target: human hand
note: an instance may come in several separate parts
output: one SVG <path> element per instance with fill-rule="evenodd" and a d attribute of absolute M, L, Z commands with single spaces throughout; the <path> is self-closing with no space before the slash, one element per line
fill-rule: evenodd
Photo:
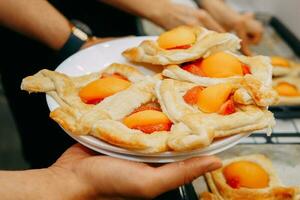
<path fill-rule="evenodd" d="M 159 11 L 157 11 L 157 13 L 156 17 L 153 17 L 152 21 L 157 24 L 163 28 L 167 30 L 171 29 L 180 25 L 201 26 L 203 26 L 211 30 L 213 30 L 219 32 L 223 32 L 225 31 L 220 24 L 211 17 L 205 10 L 191 7 L 186 5 L 178 4 L 167 1 L 160 1 L 165 3 L 167 5 L 161 5 Z"/>
<path fill-rule="evenodd" d="M 62 188 L 58 191 L 62 192 L 61 199 L 83 199 L 87 200 L 92 199 L 114 199 L 153 198 L 158 195 L 192 181 L 207 172 L 221 167 L 221 163 L 219 159 L 212 156 L 192 158 L 181 162 L 172 163 L 159 166 L 152 166 L 148 164 L 129 161 L 102 155 L 98 155 L 82 146 L 77 144 L 68 149 L 58 160 L 58 161 L 49 168 L 57 186 Z"/>
<path fill-rule="evenodd" d="M 244 54 L 247 55 L 252 55 L 252 53 L 248 46 L 251 44 L 258 44 L 260 41 L 262 37 L 263 31 L 263 27 L 261 23 L 259 21 L 255 20 L 253 13 L 245 13 L 239 17 L 233 25 L 233 29 L 236 33 L 242 40 L 242 44 L 241 42 L 242 47 L 241 49 Z"/>

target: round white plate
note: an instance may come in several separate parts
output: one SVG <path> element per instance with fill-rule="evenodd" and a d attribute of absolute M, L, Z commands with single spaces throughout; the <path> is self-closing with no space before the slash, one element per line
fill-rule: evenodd
<path fill-rule="evenodd" d="M 59 65 L 56 71 L 64 73 L 71 76 L 78 76 L 87 74 L 92 72 L 99 71 L 114 62 L 130 64 L 137 67 L 142 72 L 145 74 L 152 75 L 161 71 L 161 67 L 149 65 L 137 65 L 129 62 L 120 54 L 126 49 L 130 47 L 136 46 L 142 41 L 146 39 L 155 39 L 155 37 L 129 37 L 99 44 L 78 52 L 67 59 Z M 231 136 L 214 142 L 208 147 L 202 149 L 185 152 L 168 152 L 152 154 L 145 154 L 129 150 L 112 145 L 92 136 L 75 136 L 69 133 L 68 134 L 73 138 L 80 143 L 98 152 L 112 156 L 125 159 L 144 162 L 160 162 L 158 163 L 173 162 L 195 156 L 208 155 L 212 155 L 225 150 L 237 144 L 242 138 L 247 137 L 250 133 Z M 52 111 L 58 106 L 54 99 L 47 95 L 46 97 L 49 109 Z"/>

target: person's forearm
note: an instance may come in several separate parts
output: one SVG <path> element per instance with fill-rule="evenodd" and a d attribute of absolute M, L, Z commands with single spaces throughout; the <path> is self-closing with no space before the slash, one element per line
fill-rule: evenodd
<path fill-rule="evenodd" d="M 227 5 L 226 4 L 223 0 L 200 0 L 201 6 L 210 13 L 210 15 L 227 29 L 232 29 L 236 22 L 237 22 L 240 15 L 240 14 Z"/>
<path fill-rule="evenodd" d="M 50 4 L 45 0 L 2 0 L 0 3 L 0 24 L 8 27 L 13 30 L 23 34 L 29 37 L 39 41 L 45 44 L 51 48 L 57 50 L 61 48 L 64 44 L 69 36 L 71 31 L 69 25 L 68 20 L 62 15 Z"/>
<path fill-rule="evenodd" d="M 55 199 L 67 200 L 69 199 L 76 200 L 87 199 L 83 195 L 82 187 L 78 187 L 77 188 L 78 184 L 75 179 L 71 176 L 65 175 L 62 173 L 57 173 L 54 171 L 47 169 L 41 169 L 37 170 L 15 171 L 0 171 L 0 190 L 1 200 L 9 200 L 13 199 L 24 200 L 38 200 Z"/>
<path fill-rule="evenodd" d="M 51 197 L 56 197 L 54 191 L 55 183 L 51 182 L 53 180 L 49 178 L 48 172 L 45 170 L 29 170 L 27 171 L 0 171 L 0 183 L 1 187 L 0 188 L 1 199 L 5 200 L 12 199 L 17 199 L 21 200 L 30 199 L 34 200 L 37 199 L 51 199 Z"/>

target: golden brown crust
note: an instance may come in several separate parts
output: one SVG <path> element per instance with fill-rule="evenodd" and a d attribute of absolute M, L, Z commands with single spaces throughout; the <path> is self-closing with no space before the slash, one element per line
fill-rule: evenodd
<path fill-rule="evenodd" d="M 101 139 L 111 144 L 136 151 L 147 153 L 151 153 L 162 152 L 171 150 L 176 151 L 185 151 L 202 147 L 207 146 L 212 142 L 212 133 L 201 135 L 191 134 L 192 130 L 182 124 L 174 124 L 171 131 L 165 131 L 155 132 L 151 134 L 145 134 L 139 130 L 131 129 L 126 126 L 122 123 L 123 119 L 131 113 L 137 108 L 146 103 L 156 99 L 155 90 L 155 85 L 160 78 L 160 76 L 151 77 L 139 75 L 140 77 L 129 88 L 106 98 L 97 105 L 90 105 L 83 103 L 78 95 L 78 91 L 80 90 L 80 86 L 85 86 L 79 82 L 89 83 L 86 79 L 90 76 L 75 77 L 69 77 L 60 73 L 47 70 L 42 70 L 35 75 L 24 79 L 22 85 L 22 89 L 29 91 L 43 91 L 52 96 L 60 106 L 50 113 L 50 117 L 63 127 L 67 132 L 78 135 L 91 135 Z M 124 70 L 123 65 L 118 65 L 114 64 L 113 69 L 110 67 L 104 71 L 112 74 L 117 72 L 132 80 L 131 73 L 122 73 Z M 35 83 L 41 83 L 46 82 L 45 88 L 41 87 L 37 90 L 36 89 Z M 127 71 L 130 72 L 129 66 L 125 66 Z M 99 72 L 96 77 L 100 78 Z M 76 83 L 73 82 L 76 78 Z"/>
<path fill-rule="evenodd" d="M 285 66 L 274 65 L 273 68 L 272 74 L 273 76 L 279 78 L 277 77 L 290 76 L 294 76 L 296 77 L 300 75 L 300 64 L 291 60 L 289 60 L 285 58 L 282 58 L 288 62 L 288 64 L 289 65 Z"/>
<path fill-rule="evenodd" d="M 161 65 L 180 64 L 186 62 L 195 60 L 199 58 L 208 53 L 227 50 L 231 51 L 235 51 L 240 48 L 240 41 L 237 37 L 232 34 L 226 33 L 219 33 L 212 31 L 206 29 L 201 27 L 193 27 L 194 31 L 196 35 L 196 40 L 195 44 L 191 47 L 187 49 L 167 50 L 160 48 L 156 41 L 148 40 L 144 41 L 137 47 L 130 48 L 124 51 L 123 54 L 125 57 L 131 61 L 138 62 L 156 64 Z"/>
<path fill-rule="evenodd" d="M 214 197 L 221 200 L 251 200 L 255 199 L 264 200 L 291 200 L 296 199 L 297 195 L 297 188 L 293 187 L 284 187 L 280 182 L 270 160 L 268 160 L 265 156 L 257 154 L 258 155 L 251 155 L 238 157 L 231 159 L 223 161 L 223 167 L 210 173 L 205 174 L 206 179 L 209 187 L 212 192 Z M 233 162 L 238 161 L 250 161 L 255 163 L 262 167 L 269 175 L 269 186 L 265 188 L 259 189 L 254 189 L 242 187 L 238 189 L 233 189 L 227 184 L 222 172 L 224 167 Z"/>
<path fill-rule="evenodd" d="M 45 92 L 53 97 L 60 106 L 50 113 L 50 117 L 63 127 L 67 132 L 78 135 L 91 135 L 99 138 L 109 143 L 132 150 L 147 153 L 151 153 L 167 151 L 186 151 L 208 146 L 212 143 L 213 139 L 234 134 L 245 133 L 270 126 L 274 123 L 272 114 L 265 109 L 252 106 L 253 105 L 241 107 L 238 112 L 230 116 L 223 116 L 216 114 L 205 114 L 187 104 L 183 101 L 182 94 L 195 85 L 194 83 L 182 82 L 169 79 L 161 80 L 161 75 L 149 76 L 144 76 L 129 66 L 118 64 L 113 64 L 103 71 L 99 73 L 95 73 L 79 77 L 69 77 L 60 73 L 47 70 L 42 70 L 35 75 L 24 79 L 22 83 L 22 89 L 32 92 Z M 122 123 L 123 119 L 135 110 L 135 109 L 148 102 L 154 101 L 157 97 L 163 111 L 173 123 L 173 125 L 170 131 L 163 131 L 146 134 L 138 130 L 130 129 Z M 78 94 L 80 89 L 92 80 L 100 77 L 102 73 L 118 73 L 132 81 L 132 85 L 127 89 L 106 98 L 97 105 L 92 105 L 83 103 Z M 35 84 L 42 86 L 38 90 Z M 213 122 L 218 120 L 218 124 Z"/>
<path fill-rule="evenodd" d="M 251 73 L 244 76 L 239 76 L 224 78 L 216 78 L 202 77 L 191 73 L 183 69 L 177 65 L 170 65 L 165 68 L 162 73 L 165 76 L 173 79 L 195 83 L 205 86 L 214 85 L 219 83 L 223 83 L 227 82 L 235 84 L 242 84 L 244 89 L 244 90 L 239 91 L 240 95 L 240 98 L 237 98 L 236 101 L 243 104 L 253 104 L 253 100 L 258 106 L 267 106 L 275 103 L 278 101 L 278 97 L 275 91 L 272 90 L 272 75 L 271 77 L 272 67 L 268 57 L 261 56 L 249 57 L 236 55 L 231 53 L 233 55 L 237 57 L 242 63 L 247 64 L 250 68 Z"/>
<path fill-rule="evenodd" d="M 281 83 L 285 82 L 295 86 L 298 90 L 299 92 L 299 96 L 283 96 L 279 95 L 279 101 L 276 105 L 275 103 L 276 106 L 284 105 L 291 106 L 296 105 L 300 105 L 300 77 L 291 77 L 287 76 L 289 77 L 285 77 L 273 79 L 273 87 L 275 87 L 280 83 Z"/>
<path fill-rule="evenodd" d="M 63 127 L 67 132 L 78 135 L 84 135 L 89 134 L 115 145 L 148 153 L 166 151 L 168 150 L 167 143 L 168 132 L 155 132 L 150 135 L 145 134 L 138 130 L 129 129 L 122 123 L 122 119 L 129 114 L 135 109 L 141 105 L 154 99 L 154 90 L 155 82 L 159 79 L 144 76 L 135 69 L 129 66 L 120 64 L 113 64 L 101 72 L 93 73 L 88 75 L 77 77 L 70 77 L 57 72 L 46 70 L 42 70 L 33 76 L 25 78 L 22 83 L 21 88 L 30 92 L 45 92 L 53 97 L 60 106 L 50 113 L 50 117 Z M 104 99 L 103 101 L 96 105 L 90 105 L 83 103 L 78 95 L 79 89 L 88 83 L 100 77 L 102 73 L 111 74 L 117 73 L 122 75 L 133 83 L 129 88 Z"/>
<path fill-rule="evenodd" d="M 215 113 L 210 113 L 210 114 L 201 112 L 198 108 L 188 104 L 184 101 L 183 96 L 189 89 L 198 85 L 196 84 L 178 81 L 171 79 L 164 79 L 161 83 L 157 84 L 156 90 L 157 96 L 163 110 L 172 121 L 183 124 L 190 129 L 191 133 L 195 136 L 202 137 L 203 144 L 203 145 L 208 144 L 215 138 L 223 137 L 237 134 L 250 132 L 274 126 L 275 124 L 273 114 L 265 108 L 259 107 L 252 105 L 244 105 L 246 106 L 239 105 L 235 113 L 228 115 L 222 115 Z M 205 135 L 206 140 L 203 139 Z M 235 88 L 236 91 L 239 88 Z"/>

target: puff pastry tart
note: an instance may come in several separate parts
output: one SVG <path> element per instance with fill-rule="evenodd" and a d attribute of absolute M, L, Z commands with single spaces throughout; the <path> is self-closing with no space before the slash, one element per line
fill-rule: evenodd
<path fill-rule="evenodd" d="M 289 60 L 286 59 L 278 56 L 272 56 L 271 58 L 271 62 L 273 66 L 273 76 L 281 76 L 288 75 L 290 73 L 291 69 L 291 65 L 289 61 Z"/>
<path fill-rule="evenodd" d="M 292 61 L 288 59 L 278 56 L 272 56 L 271 58 L 271 62 L 273 66 L 273 72 L 272 72 L 274 77 L 285 76 L 299 76 L 300 74 L 300 64 Z"/>
<path fill-rule="evenodd" d="M 223 167 L 210 173 L 205 174 L 208 185 L 212 193 L 205 192 L 201 195 L 203 200 L 255 200 L 296 200 L 300 199 L 299 192 L 299 188 L 295 187 L 287 187 L 282 185 L 272 165 L 271 161 L 264 156 L 258 154 L 256 155 L 251 155 L 233 158 L 223 162 Z"/>
<path fill-rule="evenodd" d="M 220 138 L 236 134 L 247 133 L 256 130 L 272 127 L 275 123 L 273 114 L 265 108 L 252 105 L 244 105 L 237 102 L 235 95 L 240 96 L 237 92 L 239 88 L 231 83 L 218 84 L 209 86 L 203 86 L 192 83 L 184 82 L 171 79 L 165 79 L 156 85 L 156 90 L 157 96 L 163 111 L 181 130 L 173 134 L 170 139 L 170 145 L 174 148 L 178 148 L 181 146 L 191 146 L 200 144 L 208 146 L 213 139 Z M 181 137 L 190 134 L 190 140 L 185 140 L 185 144 L 182 143 Z"/>
<path fill-rule="evenodd" d="M 300 78 L 296 77 L 281 77 L 283 78 L 279 78 L 273 79 L 273 87 L 277 92 L 279 95 L 279 103 L 276 105 L 300 105 Z"/>
<path fill-rule="evenodd" d="M 46 70 L 42 70 L 36 74 L 25 78 L 22 83 L 21 88 L 30 92 L 44 92 L 52 96 L 60 106 L 50 113 L 50 117 L 54 120 L 70 133 L 78 135 L 84 135 L 88 134 L 99 138 L 112 144 L 137 151 L 149 153 L 166 151 L 168 148 L 167 141 L 172 123 L 163 112 L 161 112 L 159 104 L 155 102 L 154 87 L 156 82 L 156 78 L 145 76 L 130 66 L 118 64 L 112 64 L 108 68 L 101 72 L 78 77 L 71 77 L 57 72 Z"/>
<path fill-rule="evenodd" d="M 180 65 L 170 65 L 165 68 L 162 73 L 165 76 L 173 79 L 195 83 L 199 84 L 203 86 L 208 86 L 221 83 L 243 84 L 245 88 L 240 88 L 239 93 L 243 94 L 244 97 L 241 103 L 245 103 L 247 98 L 248 104 L 253 104 L 253 102 L 259 106 L 267 106 L 277 101 L 277 95 L 272 89 L 272 67 L 267 57 L 261 56 L 249 57 L 236 55 L 227 51 L 225 52 L 219 52 L 211 54 L 204 58 L 199 59 L 192 62 L 184 63 Z"/>
<path fill-rule="evenodd" d="M 219 33 L 212 31 L 206 29 L 201 27 L 195 27 L 181 26 L 176 28 L 162 34 L 156 41 L 152 40 L 148 40 L 144 41 L 137 47 L 130 48 L 124 51 L 123 54 L 125 57 L 131 61 L 161 65 L 179 64 L 195 60 L 202 57 L 206 54 L 214 52 L 227 50 L 231 51 L 235 51 L 240 48 L 240 41 L 235 35 L 228 33 Z"/>
<path fill-rule="evenodd" d="M 163 111 L 157 100 L 155 92 L 155 86 L 160 79 L 160 76 L 149 77 L 143 75 L 130 66 L 117 64 L 113 64 L 100 73 L 94 73 L 79 77 L 70 77 L 57 72 L 46 70 L 42 70 L 36 74 L 25 78 L 22 83 L 21 88 L 30 92 L 44 92 L 52 96 L 60 106 L 50 113 L 50 117 L 54 120 L 70 133 L 78 135 L 91 135 L 101 139 L 111 144 L 136 151 L 147 153 L 151 153 L 169 151 L 183 151 L 203 147 L 209 145 L 213 138 L 208 134 L 195 135 L 190 128 L 182 123 L 177 123 L 171 119 Z M 179 132 L 181 138 L 176 138 Z M 206 133 L 206 129 L 201 130 Z"/>

